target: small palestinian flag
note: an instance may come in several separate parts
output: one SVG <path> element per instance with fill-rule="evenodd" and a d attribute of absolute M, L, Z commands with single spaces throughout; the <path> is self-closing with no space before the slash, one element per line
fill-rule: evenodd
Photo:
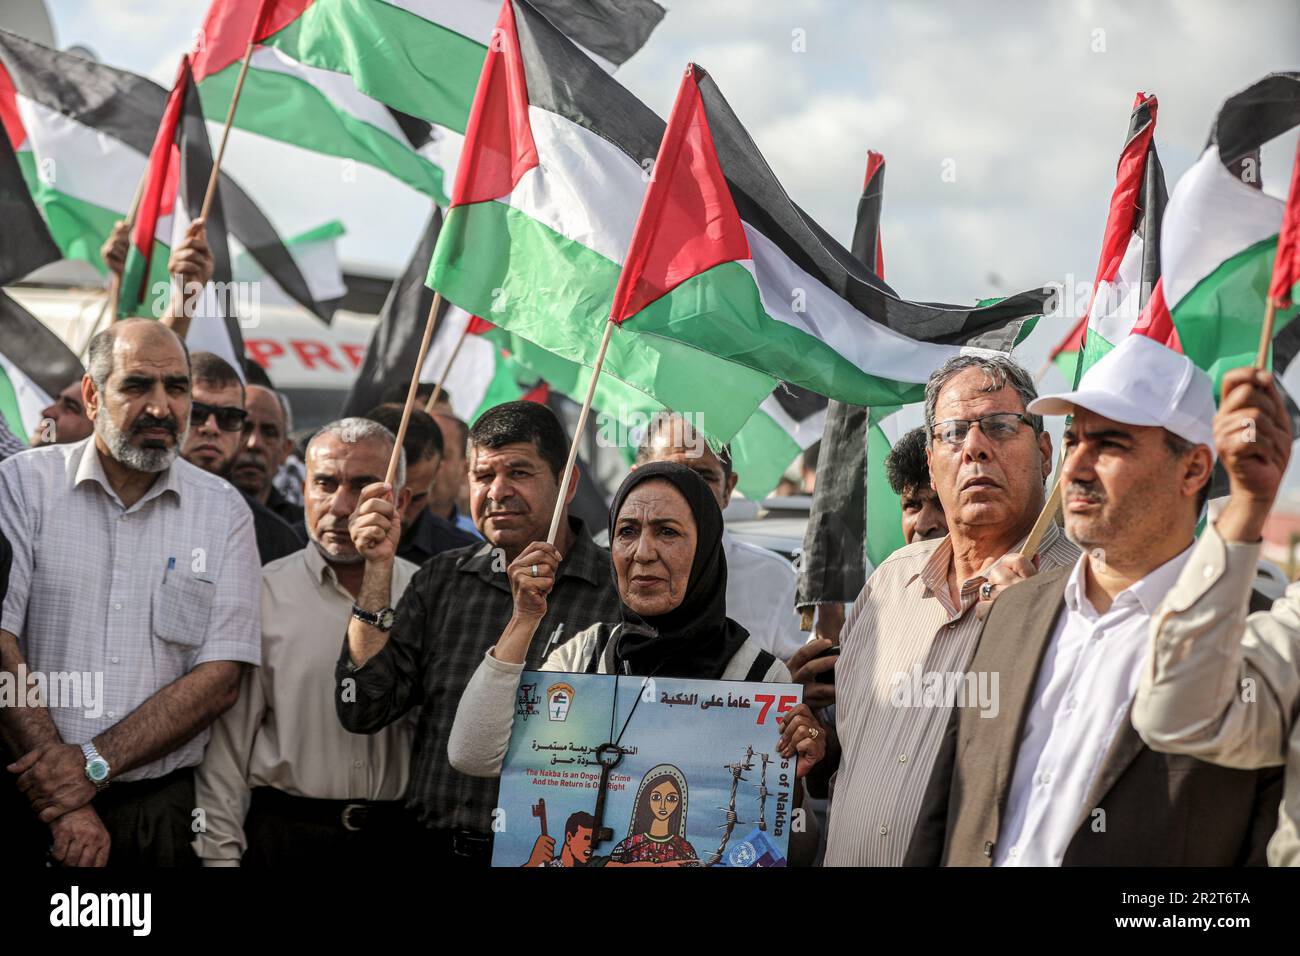
<path fill-rule="evenodd" d="M 140 203 L 131 233 L 118 306 L 119 315 L 161 314 L 171 294 L 171 282 L 150 284 L 151 260 L 157 244 L 153 241 L 162 220 L 170 219 L 173 245 L 184 238 L 190 223 L 200 215 L 214 162 L 186 55 L 182 61 L 155 140 Z M 237 303 L 221 197 L 219 188 L 210 209 L 204 230 L 214 263 L 213 278 L 199 295 L 185 289 L 186 308 L 194 311 L 186 340 L 192 351 L 210 351 L 220 356 L 237 369 L 242 369 L 245 351 L 239 321 L 234 313 Z"/>
<path fill-rule="evenodd" d="M 1068 375 L 1076 386 L 1083 373 L 1134 328 L 1140 314 L 1155 290 L 1161 271 L 1161 227 L 1168 199 L 1164 176 L 1154 140 L 1158 109 L 1157 97 L 1139 92 L 1135 99 L 1128 132 L 1119 163 L 1086 321 L 1081 323 L 1051 356 L 1061 368 L 1077 333 L 1082 340 L 1082 352 L 1075 346 L 1076 365 Z"/>
<path fill-rule="evenodd" d="M 224 121 L 250 35 L 256 40 L 234 125 L 306 149 L 375 166 L 443 204 L 463 138 L 476 85 L 500 7 L 495 0 L 214 0 L 203 26 L 193 65 L 208 119 Z M 561 29 L 612 70 L 639 49 L 665 13 L 651 0 L 539 0 L 538 7 Z"/>
<path fill-rule="evenodd" d="M 44 249 L 51 240 L 66 258 L 79 259 L 106 273 L 99 251 L 116 221 L 127 218 L 137 188 L 148 167 L 148 159 L 169 94 L 149 79 L 49 48 L 0 29 L 0 119 L 16 157 L 29 204 L 38 210 L 46 231 L 33 233 L 32 247 Z M 223 173 L 220 188 L 227 226 L 231 234 L 293 300 L 322 318 L 329 318 L 330 308 L 315 301 L 294 260 L 265 216 L 237 184 Z M 164 215 L 157 225 L 149 282 L 167 282 L 166 264 L 173 225 Z M 23 197 L 7 188 L 11 177 L 5 177 L 6 193 L 17 204 Z"/>
<path fill-rule="evenodd" d="M 669 155 L 703 141 L 678 134 L 665 141 L 664 124 L 523 0 L 503 5 L 496 45 L 487 53 L 446 224 L 435 251 L 428 282 L 452 302 L 571 361 L 593 365 L 604 325 L 612 314 L 624 327 L 612 337 L 603 369 L 677 412 L 698 414 L 701 429 L 715 442 L 729 441 L 782 380 L 825 395 L 861 402 L 918 396 L 930 368 L 966 347 L 1009 343 L 1020 318 L 1041 312 L 1042 294 L 1025 294 L 984 311 L 926 306 L 902 301 L 789 200 L 719 95 L 708 117 L 718 153 L 713 163 L 737 178 L 734 184 L 681 178 Z M 725 189 L 729 204 L 705 232 L 701 188 Z M 695 189 L 698 196 L 669 218 L 661 212 L 683 186 Z M 692 272 L 721 248 L 733 258 Z M 815 314 L 833 345 L 811 330 L 806 316 Z M 614 293 L 626 265 L 625 292 L 614 309 Z M 648 179 L 656 192 L 642 213 Z M 639 218 L 642 236 L 631 246 Z"/>
<path fill-rule="evenodd" d="M 1254 363 L 1278 254 L 1279 234 L 1287 217 L 1287 204 L 1262 191 L 1256 153 L 1264 143 L 1300 125 L 1300 72 L 1271 74 L 1226 101 L 1217 116 L 1204 152 L 1173 189 L 1162 224 L 1160 247 L 1161 277 L 1132 332 L 1152 337 L 1187 356 L 1215 380 L 1216 391 L 1225 371 Z M 1293 324 L 1295 305 L 1276 311 L 1273 366 L 1280 372 L 1295 353 L 1300 327 Z M 1287 243 L 1295 227 L 1291 218 Z"/>

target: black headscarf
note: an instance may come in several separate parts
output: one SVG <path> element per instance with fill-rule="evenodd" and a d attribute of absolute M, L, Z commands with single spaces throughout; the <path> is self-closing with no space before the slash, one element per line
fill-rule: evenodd
<path fill-rule="evenodd" d="M 618 489 L 609 512 L 609 530 L 611 553 L 617 545 L 616 524 L 626 498 L 635 487 L 649 480 L 666 480 L 683 495 L 694 517 L 697 540 L 688 583 L 681 603 L 666 614 L 645 618 L 621 603 L 622 625 L 614 655 L 618 670 L 641 676 L 652 674 L 668 677 L 719 679 L 731 659 L 748 635 L 746 630 L 726 615 L 727 571 L 722 539 L 723 523 L 721 511 L 708 485 L 692 470 L 675 462 L 655 462 L 636 467 Z"/>

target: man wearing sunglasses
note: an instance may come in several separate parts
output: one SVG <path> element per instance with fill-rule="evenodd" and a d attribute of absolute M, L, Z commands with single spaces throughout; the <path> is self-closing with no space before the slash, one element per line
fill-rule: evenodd
<path fill-rule="evenodd" d="M 845 620 L 837 665 L 836 732 L 843 753 L 832 791 L 826 865 L 901 866 L 958 687 L 975 649 L 981 624 L 975 612 L 989 568 L 1005 555 L 1020 549 L 1044 503 L 1044 482 L 1052 466 L 1051 442 L 1038 415 L 1029 415 L 1027 405 L 1037 396 L 1031 376 L 1011 359 L 996 354 L 955 356 L 932 375 L 926 387 L 927 456 L 932 484 L 949 524 L 947 537 L 912 543 L 895 552 L 875 569 Z M 1043 569 L 1071 565 L 1080 552 L 1052 524 L 1038 555 Z"/>
<path fill-rule="evenodd" d="M 208 352 L 195 352 L 191 357 L 193 383 L 189 432 L 181 456 L 194 465 L 229 481 L 232 467 L 243 441 L 247 413 L 245 409 L 245 388 L 235 369 L 219 356 Z M 291 526 L 254 497 L 244 492 L 244 497 L 252 512 L 259 557 L 263 565 L 301 549 L 304 544 Z"/>

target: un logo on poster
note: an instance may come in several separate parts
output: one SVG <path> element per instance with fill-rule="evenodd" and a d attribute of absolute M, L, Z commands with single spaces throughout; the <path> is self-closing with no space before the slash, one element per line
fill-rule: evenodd
<path fill-rule="evenodd" d="M 730 866 L 735 867 L 749 867 L 753 865 L 756 859 L 756 853 L 754 848 L 750 842 L 741 842 L 732 849 L 728 855 L 728 861 Z"/>

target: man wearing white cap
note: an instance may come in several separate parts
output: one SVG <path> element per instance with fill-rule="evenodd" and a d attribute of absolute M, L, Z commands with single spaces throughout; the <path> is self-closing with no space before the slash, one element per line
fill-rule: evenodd
<path fill-rule="evenodd" d="M 1192 758 L 1161 755 L 1144 746 L 1129 718 L 1147 652 L 1150 618 L 1188 560 L 1213 465 L 1213 390 L 1209 378 L 1182 355 L 1134 334 L 1091 368 L 1073 392 L 1039 398 L 1029 406 L 1030 413 L 1074 415 L 1064 433 L 1063 494 L 1066 533 L 1084 551 L 1076 565 L 1036 575 L 1029 561 L 1005 561 L 970 671 L 998 676 L 999 706 L 994 714 L 969 702 L 954 710 L 909 850 L 907 863 L 977 866 L 1132 865 L 1237 865 L 1262 861 L 1281 791 L 1277 773 L 1219 768 Z"/>
<path fill-rule="evenodd" d="M 1193 756 L 1228 767 L 1252 768 L 1286 764 L 1285 791 L 1276 832 L 1268 845 L 1268 862 L 1274 866 L 1300 866 L 1300 584 L 1293 583 L 1267 613 L 1248 613 L 1247 601 L 1255 576 L 1264 524 L 1286 471 L 1292 448 L 1291 420 L 1270 373 L 1240 368 L 1225 375 L 1214 435 L 1231 484 L 1231 498 L 1215 524 L 1207 528 L 1150 626 L 1149 653 L 1133 708 L 1133 724 L 1153 749 Z"/>

